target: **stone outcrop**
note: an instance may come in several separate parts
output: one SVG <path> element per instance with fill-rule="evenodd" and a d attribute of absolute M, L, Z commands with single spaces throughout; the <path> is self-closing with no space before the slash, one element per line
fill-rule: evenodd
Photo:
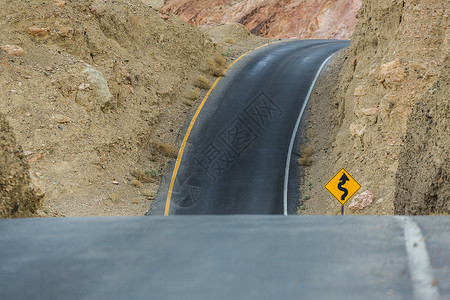
<path fill-rule="evenodd" d="M 408 118 L 407 127 L 407 133 L 405 137 L 405 146 L 400 154 L 398 171 L 396 180 L 395 209 L 395 214 L 450 214 L 450 135 L 450 100 L 448 94 L 450 87 L 448 79 L 450 71 L 449 61 L 447 56 L 440 80 L 415 104 Z"/>
<path fill-rule="evenodd" d="M 373 190 L 376 197 L 384 199 L 382 206 L 391 213 L 408 214 L 437 213 L 448 212 L 448 175 L 449 171 L 448 160 L 449 139 L 448 74 L 449 32 L 448 21 L 449 3 L 445 1 L 421 0 L 411 1 L 365 0 L 359 13 L 359 22 L 353 35 L 346 62 L 341 73 L 339 89 L 338 112 L 336 118 L 341 127 L 335 143 L 334 156 L 339 166 L 354 166 L 361 174 L 357 176 L 365 188 Z"/>
<path fill-rule="evenodd" d="M 11 128 L 1 113 L 0 115 L 0 218 L 15 217 L 25 217 L 32 216 L 39 207 L 43 195 L 38 192 L 32 187 L 29 172 L 29 168 L 24 156 L 21 146 L 17 146 L 15 138 Z"/>

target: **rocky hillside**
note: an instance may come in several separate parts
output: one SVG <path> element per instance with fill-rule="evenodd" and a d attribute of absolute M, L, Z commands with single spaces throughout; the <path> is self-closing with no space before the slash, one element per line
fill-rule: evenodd
<path fill-rule="evenodd" d="M 348 39 L 351 35 L 357 22 L 356 15 L 362 0 L 304 0 L 300 1 L 284 0 L 243 0 L 239 1 L 221 0 L 166 0 L 163 9 L 167 11 L 178 15 L 184 20 L 195 26 L 208 26 L 226 23 L 239 23 L 244 25 L 251 33 L 268 38 L 327 38 Z"/>
<path fill-rule="evenodd" d="M 333 143 L 332 156 L 323 156 L 330 164 L 346 168 L 363 184 L 363 191 L 369 190 L 373 203 L 360 213 L 408 214 L 449 213 L 449 115 L 448 81 L 449 25 L 448 17 L 450 5 L 448 1 L 420 0 L 413 1 L 365 0 L 358 15 L 359 21 L 354 33 L 341 74 L 336 97 L 328 105 L 335 108 L 334 123 L 339 129 Z"/>
<path fill-rule="evenodd" d="M 24 159 L 30 164 L 31 177 L 46 195 L 41 215 L 85 216 L 90 215 L 143 215 L 149 208 L 166 165 L 177 153 L 177 136 L 200 92 L 192 87 L 195 76 L 205 73 L 206 61 L 218 51 L 208 37 L 178 18 L 166 15 L 139 1 L 64 0 L 46 1 L 42 0 L 22 1 L 0 1 L 0 112 L 4 114 L 23 150 Z M 184 98 L 185 93 L 190 99 Z"/>

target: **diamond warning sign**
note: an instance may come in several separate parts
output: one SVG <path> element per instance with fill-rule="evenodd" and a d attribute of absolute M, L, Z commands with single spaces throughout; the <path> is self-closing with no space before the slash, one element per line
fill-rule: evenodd
<path fill-rule="evenodd" d="M 329 182 L 324 186 L 337 200 L 339 202 L 343 205 L 362 187 L 343 167 L 339 172 L 337 172 Z"/>

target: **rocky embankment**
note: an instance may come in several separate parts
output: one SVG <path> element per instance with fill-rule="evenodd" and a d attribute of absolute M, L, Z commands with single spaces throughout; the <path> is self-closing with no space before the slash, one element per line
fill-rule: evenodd
<path fill-rule="evenodd" d="M 216 68 L 214 59 L 221 50 L 206 35 L 174 16 L 169 16 L 137 0 L 115 1 L 85 0 L 67 1 L 62 0 L 46 1 L 34 0 L 30 1 L 0 1 L 0 110 L 11 127 L 1 127 L 8 135 L 12 132 L 24 152 L 18 156 L 16 165 L 10 165 L 28 182 L 26 162 L 30 165 L 31 179 L 46 195 L 38 214 L 44 216 L 143 215 L 150 207 L 168 162 L 176 157 L 178 135 L 201 94 L 201 90 L 193 86 L 196 76 L 203 75 L 207 85 L 214 78 L 206 73 L 209 67 Z M 35 205 L 1 207 L 2 214 L 16 216 L 16 211 L 35 211 Z M 25 192 L 17 192 L 14 197 L 17 201 L 22 195 L 29 195 L 30 202 L 36 200 L 25 188 Z M 2 170 L 2 182 L 8 181 L 9 171 Z M 145 1 L 155 5 L 159 1 Z M 2 160 L 6 150 L 2 149 Z M 2 204 L 6 196 L 2 195 Z M 22 185 L 19 181 L 17 189 Z"/>
<path fill-rule="evenodd" d="M 32 216 L 40 207 L 40 203 L 43 197 L 42 193 L 34 188 L 31 182 L 28 163 L 25 158 L 21 147 L 17 145 L 14 135 L 8 123 L 2 114 L 0 114 L 0 218 L 9 217 L 25 217 Z"/>
<path fill-rule="evenodd" d="M 383 214 L 429 214 L 450 212 L 449 159 L 449 100 L 448 96 L 449 68 L 449 26 L 448 17 L 450 5 L 448 1 L 419 0 L 411 1 L 365 0 L 358 15 L 359 21 L 354 33 L 340 77 L 336 97 L 331 98 L 330 106 L 335 107 L 333 121 L 339 129 L 333 143 L 331 155 L 317 154 L 329 164 L 347 168 L 363 185 L 363 191 L 369 190 L 371 194 L 370 205 L 362 211 L 356 209 L 354 213 Z M 329 199 L 328 195 L 317 192 L 320 198 Z M 313 181 L 315 177 L 310 175 L 308 181 Z M 332 209 L 327 212 L 336 213 Z"/>
<path fill-rule="evenodd" d="M 356 15 L 362 0 L 306 0 L 302 1 L 282 0 L 246 0 L 240 1 L 218 0 L 166 0 L 163 9 L 167 11 L 178 15 L 187 22 L 195 26 L 206 26 L 219 25 L 225 23 L 239 23 L 244 25 L 251 33 L 268 38 L 324 38 L 349 39 L 357 22 Z"/>

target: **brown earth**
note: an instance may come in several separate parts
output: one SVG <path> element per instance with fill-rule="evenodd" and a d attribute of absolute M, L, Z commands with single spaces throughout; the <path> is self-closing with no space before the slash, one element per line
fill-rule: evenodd
<path fill-rule="evenodd" d="M 8 123 L 2 114 L 0 114 L 0 204 L 0 218 L 11 217 L 28 217 L 33 215 L 40 206 L 40 202 L 43 196 L 40 191 L 35 189 L 31 182 L 28 163 L 25 158 L 21 147 L 17 145 L 14 135 Z"/>
<path fill-rule="evenodd" d="M 407 122 L 407 133 L 404 141 L 405 145 L 400 154 L 396 183 L 396 189 L 394 201 L 396 214 L 412 214 L 416 215 L 439 214 L 450 214 L 450 115 L 449 94 L 450 89 L 449 82 L 449 60 L 447 56 L 442 69 L 440 78 L 426 94 L 415 104 Z"/>
<path fill-rule="evenodd" d="M 343 166 L 363 185 L 362 191 L 370 190 L 374 195 L 373 204 L 363 210 L 355 210 L 355 214 L 432 213 L 449 213 L 448 179 L 449 168 L 448 161 L 449 150 L 448 121 L 448 81 L 449 25 L 448 21 L 449 3 L 444 1 L 419 0 L 413 1 L 377 1 L 365 0 L 359 13 L 359 22 L 354 33 L 348 55 L 341 72 L 337 92 L 323 104 L 334 108 L 332 121 L 324 131 L 336 132 L 336 136 L 326 137 L 333 141 L 326 154 L 320 150 L 315 153 L 313 162 L 321 161 L 320 165 L 309 167 L 302 189 L 302 195 L 311 194 L 311 198 L 304 202 L 306 209 L 301 212 L 334 214 L 339 212 L 338 203 L 323 189 L 323 185 Z M 312 123 L 322 122 L 326 115 L 312 114 Z M 425 126 L 425 119 L 433 121 Z M 313 207 L 326 208 L 317 211 Z M 334 203 L 327 209 L 329 201 Z M 310 190 L 308 182 L 313 183 Z"/>
<path fill-rule="evenodd" d="M 227 23 L 241 23 L 253 34 L 272 39 L 285 38 L 324 38 L 349 39 L 357 23 L 356 15 L 361 5 L 361 0 L 303 0 L 299 1 L 289 0 L 242 0 L 238 1 L 222 0 L 166 0 L 162 10 L 179 15 L 185 21 L 195 26 L 205 27 Z"/>
<path fill-rule="evenodd" d="M 168 163 L 176 157 L 178 143 L 183 126 L 199 102 L 200 90 L 192 92 L 195 78 L 203 73 L 211 82 L 213 77 L 208 74 L 208 60 L 218 55 L 230 46 L 218 38 L 214 40 L 176 17 L 167 15 L 136 0 L 118 1 L 32 1 L 1 1 L 0 9 L 0 88 L 3 92 L 0 96 L 0 112 L 6 116 L 30 166 L 31 176 L 34 182 L 46 195 L 39 216 L 143 215 L 150 208 L 159 185 L 159 180 Z M 264 39 L 244 38 L 243 48 L 264 43 Z M 20 46 L 15 48 L 6 45 Z"/>

